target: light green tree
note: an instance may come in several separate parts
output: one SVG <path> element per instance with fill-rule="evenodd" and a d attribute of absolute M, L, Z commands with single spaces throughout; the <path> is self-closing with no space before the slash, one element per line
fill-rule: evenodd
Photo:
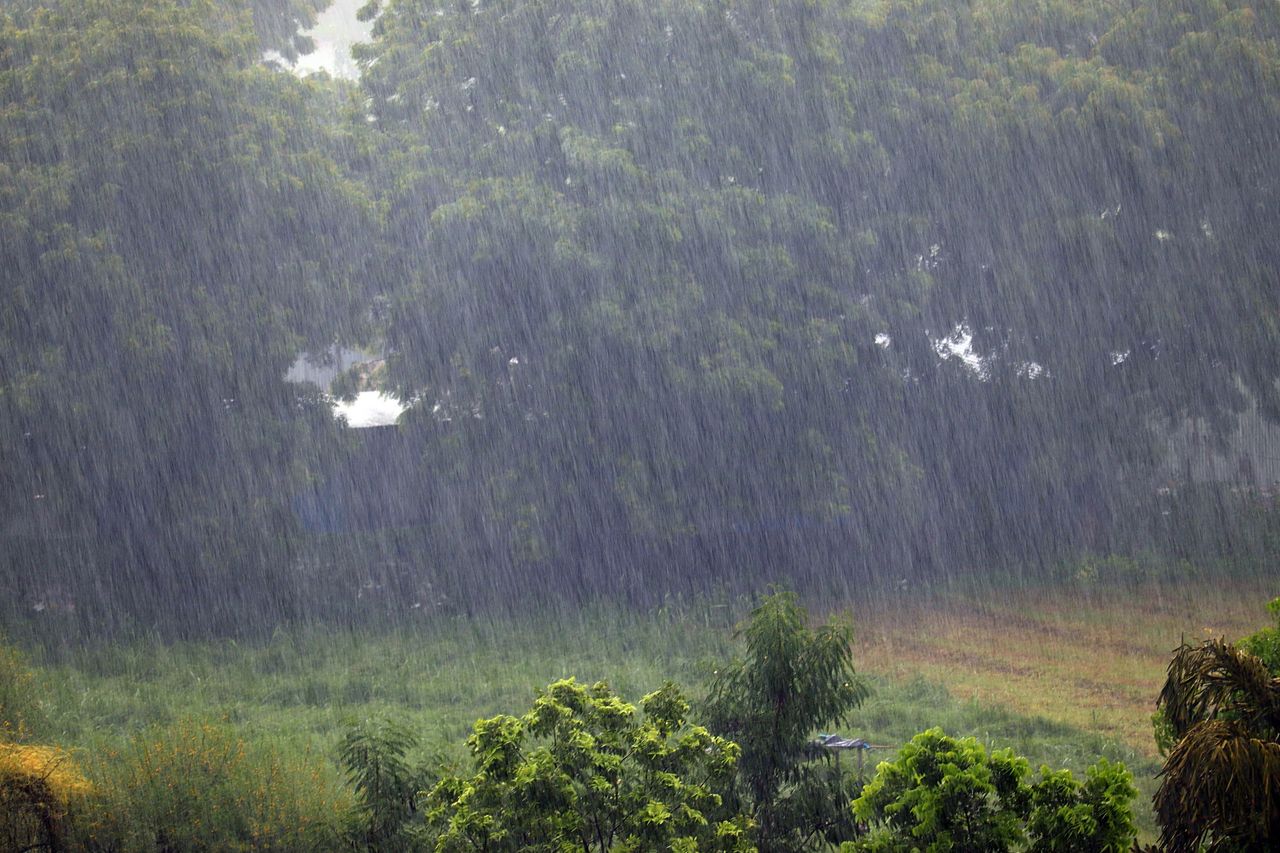
<path fill-rule="evenodd" d="M 845 846 L 847 853 L 905 853 L 916 850 L 931 853 L 990 853 L 1015 850 L 1123 853 L 1131 848 L 1135 835 L 1130 804 L 1137 792 L 1124 765 L 1103 760 L 1089 768 L 1083 784 L 1065 770 L 1054 772 L 1042 766 L 1040 779 L 1028 782 L 1028 763 L 1008 749 L 989 752 L 973 738 L 952 739 L 936 727 L 916 735 L 894 761 L 884 762 L 852 807 L 855 815 L 871 829 L 866 837 Z"/>
<path fill-rule="evenodd" d="M 426 795 L 426 820 L 438 853 L 461 851 L 635 851 L 665 849 L 684 851 L 753 851 L 750 819 L 726 809 L 720 792 L 731 778 L 740 752 L 736 745 L 688 721 L 689 704 L 672 684 L 642 698 L 639 708 L 618 698 L 603 682 L 588 687 L 570 679 L 551 683 L 522 718 L 504 715 L 477 722 L 469 742 L 476 774 L 447 776 Z"/>

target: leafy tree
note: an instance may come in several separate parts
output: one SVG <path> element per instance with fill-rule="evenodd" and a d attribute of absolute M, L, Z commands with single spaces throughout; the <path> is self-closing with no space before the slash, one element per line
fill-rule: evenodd
<path fill-rule="evenodd" d="M 314 41 L 301 33 L 315 25 L 317 14 L 332 5 L 332 0 L 247 0 L 254 28 L 264 48 L 277 50 L 287 61 L 295 62 L 299 55 L 312 52 L 315 48 Z"/>
<path fill-rule="evenodd" d="M 0 127 L 0 242 L 5 248 L 7 285 L 0 297 L 0 450 L 8 461 L 0 481 L 0 506 L 9 521 L 3 566 L 15 610 L 60 589 L 75 597 L 77 618 L 117 624 L 139 618 L 165 630 L 234 630 L 289 614 L 292 607 L 288 546 L 293 525 L 287 500 L 305 472 L 299 447 L 327 441 L 332 429 L 327 404 L 284 383 L 282 375 L 301 349 L 332 335 L 355 304 L 345 240 L 367 232 L 361 192 L 341 174 L 326 126 L 307 112 L 318 87 L 265 67 L 245 20 L 212 1 L 51 0 L 0 8 L 0 99 L 7 118 Z"/>
<path fill-rule="evenodd" d="M 1161 844 L 1173 850 L 1268 850 L 1280 836 L 1280 679 L 1260 658 L 1222 640 L 1210 640 L 1196 646 L 1184 644 L 1175 651 L 1157 705 L 1176 742 L 1169 751 L 1154 805 L 1161 832 Z"/>
<path fill-rule="evenodd" d="M 1032 841 L 1029 849 L 1038 853 L 1068 853 L 1075 850 L 1084 853 L 1121 853 L 1130 849 L 1136 837 L 1131 804 L 1137 793 L 1131 776 L 1122 764 L 1101 759 L 1098 763 L 1086 769 L 1086 779 L 1079 783 L 1068 770 L 1054 771 L 1041 767 L 1041 778 L 1031 784 L 1031 810 L 1026 822 L 1027 834 Z"/>
<path fill-rule="evenodd" d="M 711 729 L 741 744 L 738 775 L 747 807 L 758 825 L 757 839 L 768 850 L 810 849 L 817 839 L 834 840 L 851 831 L 844 806 L 851 793 L 846 779 L 812 759 L 808 743 L 819 729 L 839 725 L 870 692 L 854 671 L 851 652 L 852 629 L 833 622 L 813 631 L 806 624 L 807 614 L 792 592 L 770 594 L 755 610 L 740 633 L 746 642 L 746 655 L 716 673 L 707 703 Z"/>
<path fill-rule="evenodd" d="M 475 762 L 476 775 L 444 777 L 426 796 L 426 820 L 436 835 L 436 851 L 552 851 L 575 849 L 590 851 L 637 850 L 753 850 L 749 818 L 726 811 L 719 792 L 731 776 L 738 756 L 737 746 L 688 721 L 689 705 L 671 684 L 643 698 L 639 708 L 621 700 L 602 682 L 589 687 L 570 679 L 552 683 L 523 717 L 500 716 L 477 722 L 468 743 Z"/>
<path fill-rule="evenodd" d="M 1101 853 L 1123 853 L 1133 845 L 1134 833 L 1130 803 L 1137 792 L 1124 766 L 1103 760 L 1089 769 L 1083 784 L 1065 770 L 1056 772 L 1042 766 L 1040 779 L 1028 783 L 1028 763 L 1008 749 L 989 753 L 973 738 L 953 739 L 936 728 L 916 735 L 893 762 L 883 762 L 852 808 L 857 817 L 872 827 L 867 837 L 844 847 L 849 851 L 894 851 L 920 850 L 971 853 L 1028 849 L 1034 851 L 1097 851 Z"/>
<path fill-rule="evenodd" d="M 1251 399 L 1271 411 L 1280 345 L 1268 290 L 1280 262 L 1262 218 L 1276 208 L 1264 165 L 1275 120 L 1276 9 L 1242 2 L 1183 8 L 1167 20 L 1156 3 L 891 2 L 887 4 L 508 0 L 480 5 L 386 2 L 361 60 L 371 130 L 385 148 L 374 181 L 388 208 L 387 325 L 392 380 L 406 398 L 429 401 L 407 435 L 456 475 L 429 498 L 460 500 L 490 524 L 434 531 L 440 538 L 486 537 L 482 549 L 518 565 L 579 565 L 625 557 L 640 578 L 663 569 L 642 550 L 713 556 L 712 573 L 762 574 L 770 561 L 783 562 L 799 583 L 824 554 L 877 553 L 887 562 L 924 566 L 1127 549 L 1155 536 L 1150 506 L 1163 450 L 1161 424 L 1197 417 L 1222 430 Z M 955 335 L 969 342 L 970 359 L 942 358 Z"/>

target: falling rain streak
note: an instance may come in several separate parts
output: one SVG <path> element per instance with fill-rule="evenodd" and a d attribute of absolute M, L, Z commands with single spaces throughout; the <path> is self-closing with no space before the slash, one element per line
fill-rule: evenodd
<path fill-rule="evenodd" d="M 1111 849 L 1280 844 L 1276 636 L 1264 629 L 1280 542 L 1280 4 L 1255 0 L 258 0 L 0 0 L 0 771 L 0 849 L 558 849 L 882 850 L 931 836 L 890 818 L 899 802 L 925 797 L 929 761 L 1014 787 L 977 798 L 1000 819 L 955 849 Z M 1228 798 L 1193 786 L 1213 738 L 1236 737 L 1269 758 L 1233 766 Z M 518 786 L 552 763 L 572 781 L 542 802 Z M 1024 768 L 1001 747 L 1091 777 L 1094 788 Z M 1251 687 L 1196 695 L 1223 671 L 1252 673 Z M 570 802 L 553 820 L 529 803 Z M 39 797 L 9 780 L 44 777 Z M 612 737 L 653 751 L 610 753 Z"/>

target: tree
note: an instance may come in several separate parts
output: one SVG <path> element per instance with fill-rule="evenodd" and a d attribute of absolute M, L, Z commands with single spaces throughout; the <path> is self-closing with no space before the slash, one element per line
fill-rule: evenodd
<path fill-rule="evenodd" d="M 737 746 L 688 721 L 689 705 L 672 684 L 642 698 L 639 709 L 621 700 L 603 682 L 588 687 L 568 678 L 549 685 L 523 717 L 503 715 L 477 722 L 468 742 L 477 772 L 472 776 L 446 776 L 426 797 L 426 818 L 438 851 L 536 851 L 693 850 L 752 851 L 749 819 L 725 809 L 719 791 L 731 776 L 738 756 Z"/>
<path fill-rule="evenodd" d="M 708 573 L 755 581 L 780 562 L 800 584 L 831 580 L 804 575 L 839 558 L 846 581 L 875 571 L 867 559 L 936 568 L 1142 547 L 1162 517 L 1152 507 L 1164 444 L 1161 424 L 1199 417 L 1222 429 L 1251 399 L 1274 411 L 1280 338 L 1270 289 L 1280 258 L 1267 235 L 1275 191 L 1265 165 L 1277 111 L 1276 8 L 1248 3 L 1140 4 L 974 2 L 677 2 L 510 0 L 475 4 L 387 3 L 361 56 L 370 127 L 386 148 L 375 182 L 389 213 L 387 334 L 394 385 L 436 413 L 418 418 L 409 438 L 459 471 L 447 494 L 486 518 L 483 548 L 517 564 L 638 566 L 627 574 L 650 579 L 664 560 L 643 561 L 643 546 L 712 563 Z M 945 357 L 951 338 L 968 341 L 970 358 Z M 470 547 L 473 528 L 439 531 Z"/>
<path fill-rule="evenodd" d="M 741 744 L 738 776 L 744 800 L 758 826 L 757 839 L 768 850 L 809 850 L 817 839 L 835 841 L 850 830 L 844 805 L 849 798 L 848 780 L 813 760 L 808 743 L 819 729 L 839 725 L 870 692 L 854 671 L 850 646 L 852 635 L 850 627 L 832 622 L 814 631 L 806 625 L 807 614 L 792 592 L 779 592 L 765 598 L 739 633 L 746 640 L 746 655 L 716 673 L 706 702 L 711 729 Z"/>
<path fill-rule="evenodd" d="M 3 570 L 14 611 L 62 586 L 76 598 L 76 618 L 117 625 L 135 620 L 165 630 L 238 630 L 291 612 L 289 498 L 305 472 L 301 447 L 332 434 L 328 405 L 285 384 L 283 374 L 300 351 L 333 335 L 355 303 L 348 241 L 369 233 L 361 193 L 341 172 L 327 126 L 307 110 L 320 87 L 266 67 L 245 20 L 213 0 L 81 0 L 6 5 L 0 13 L 0 99 L 7 118 L 0 127 L 0 236 L 8 275 L 0 302 L 0 449 L 7 463 L 0 479 L 0 505 L 7 520 Z"/>
<path fill-rule="evenodd" d="M 1171 850 L 1271 850 L 1280 836 L 1280 677 L 1252 654 L 1222 640 L 1210 640 L 1196 646 L 1184 644 L 1175 651 L 1157 705 L 1174 741 L 1153 803 L 1161 829 L 1161 844 Z"/>
<path fill-rule="evenodd" d="M 973 738 L 954 739 L 935 728 L 916 735 L 893 762 L 883 762 L 852 808 L 857 818 L 871 826 L 867 837 L 844 847 L 850 852 L 927 850 L 936 853 L 992 853 L 1015 850 L 1123 853 L 1131 848 L 1135 835 L 1130 804 L 1136 793 L 1131 777 L 1122 764 L 1111 764 L 1104 759 L 1089 769 L 1083 784 L 1065 770 L 1054 772 L 1042 766 L 1040 779 L 1027 783 L 1028 763 L 1008 749 L 990 753 Z"/>
<path fill-rule="evenodd" d="M 332 0 L 248 0 L 254 28 L 264 49 L 276 50 L 288 61 L 295 62 L 300 54 L 307 54 L 316 49 L 313 40 L 301 33 L 315 25 L 317 14 L 332 4 Z M 246 0 L 233 0 L 240 3 Z"/>
<path fill-rule="evenodd" d="M 1237 645 L 1241 650 L 1258 658 L 1274 676 L 1280 677 L 1280 597 L 1268 602 L 1267 609 L 1275 621 L 1275 626 L 1262 629 L 1242 639 Z"/>
<path fill-rule="evenodd" d="M 353 840 L 356 845 L 373 853 L 412 850 L 415 840 L 409 823 L 415 814 L 424 776 L 405 756 L 418 744 L 414 733 L 400 724 L 388 720 L 370 719 L 353 726 L 345 733 L 339 746 L 339 758 L 348 779 L 356 790 L 359 800 L 357 824 L 353 829 Z"/>
<path fill-rule="evenodd" d="M 882 418 L 892 416 L 896 377 L 885 368 L 858 276 L 875 241 L 827 203 L 837 179 L 807 172 L 789 141 L 817 151 L 828 131 L 853 174 L 870 141 L 837 124 L 851 118 L 839 97 L 796 96 L 791 59 L 781 51 L 790 39 L 817 80 L 832 59 L 792 27 L 788 11 L 732 14 L 720 6 L 609 0 L 587 4 L 522 0 L 480 7 L 387 3 L 376 23 L 374 42 L 360 50 L 372 122 L 389 150 L 377 184 L 388 204 L 391 251 L 387 324 L 392 382 L 406 397 L 433 401 L 407 434 L 460 473 L 449 481 L 447 497 L 482 518 L 486 548 L 517 564 L 596 565 L 607 557 L 636 563 L 637 592 L 655 588 L 650 576 L 680 559 L 645 558 L 645 551 L 724 554 L 708 571 L 723 575 L 758 572 L 754 541 L 765 538 L 782 555 L 788 543 L 840 542 L 845 553 L 897 547 L 890 516 L 876 489 L 906 493 L 918 483 Z M 768 131 L 785 129 L 787 144 L 760 133 L 764 113 Z M 471 547 L 471 529 L 443 531 Z M 587 577 L 573 589 L 602 589 L 599 579 Z"/>

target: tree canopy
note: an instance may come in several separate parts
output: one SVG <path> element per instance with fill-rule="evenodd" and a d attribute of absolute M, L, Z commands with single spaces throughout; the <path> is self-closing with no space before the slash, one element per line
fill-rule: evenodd
<path fill-rule="evenodd" d="M 75 1 L 0 9 L 0 205 L 6 276 L 0 309 L 0 441 L 6 461 L 0 505 L 22 547 L 8 550 L 9 569 L 25 577 L 23 585 L 74 583 L 99 594 L 81 604 L 104 611 L 122 603 L 188 625 L 235 623 L 284 590 L 265 578 L 287 567 L 281 543 L 290 526 L 287 502 L 296 442 L 305 441 L 311 423 L 324 433 L 329 415 L 284 386 L 283 373 L 303 347 L 328 335 L 352 305 L 346 241 L 364 219 L 363 192 L 338 171 L 311 86 L 262 66 L 255 40 L 240 18 L 214 2 Z M 218 612 L 176 612 L 197 602 Z"/>
<path fill-rule="evenodd" d="M 376 548 L 460 599 L 494 599 L 511 580 L 553 595 L 654 595 L 698 586 L 758 586 L 782 578 L 807 589 L 1008 563 L 1042 565 L 1079 553 L 1190 546 L 1154 496 L 1167 479 L 1167 431 L 1189 422 L 1222 437 L 1242 410 L 1280 419 L 1277 201 L 1270 160 L 1280 119 L 1280 10 L 1246 0 L 1147 0 L 1135 3 L 986 0 L 680 0 L 394 0 L 369 5 L 373 40 L 356 48 L 361 81 L 297 80 L 262 56 L 302 50 L 317 0 L 47 0 L 0 3 L 0 232 L 9 276 L 0 311 L 0 446 L 7 460 L 1 499 L 15 578 L 41 563 L 111 566 L 88 574 L 151 597 L 190 600 L 245 571 L 263 591 L 293 586 L 270 573 L 340 560 L 327 540 L 299 558 L 292 495 L 339 479 L 325 402 L 280 381 L 292 358 L 343 338 L 386 354 L 385 386 L 410 406 L 396 438 L 394 502 L 422 510 Z M 1223 529 L 1204 547 L 1276 553 L 1279 540 Z"/>
<path fill-rule="evenodd" d="M 453 4 L 382 3 L 372 43 L 358 49 L 372 123 L 384 150 L 374 182 L 389 207 L 387 343 L 395 388 L 434 407 L 417 420 L 466 449 L 443 490 L 492 518 L 516 561 L 600 558 L 599 540 L 693 542 L 721 554 L 762 535 L 821 562 L 863 554 L 913 566 L 1129 546 L 1158 482 L 1162 425 L 1194 417 L 1222 425 L 1251 401 L 1276 416 L 1276 250 L 1267 236 L 1275 206 L 1266 164 L 1275 126 L 1276 9 L 1239 3 L 1140 4 L 1123 10 L 1105 3 L 591 2 L 532 0 Z"/>

